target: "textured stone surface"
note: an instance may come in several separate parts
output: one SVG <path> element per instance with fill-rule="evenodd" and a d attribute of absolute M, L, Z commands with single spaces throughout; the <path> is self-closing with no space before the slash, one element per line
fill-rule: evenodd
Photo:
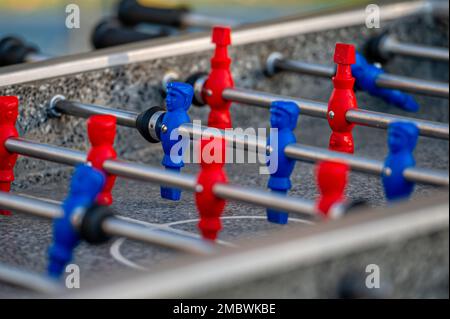
<path fill-rule="evenodd" d="M 87 150 L 85 120 L 64 116 L 60 119 L 49 119 L 46 112 L 47 102 L 56 94 L 62 94 L 72 100 L 140 111 L 154 105 L 161 105 L 160 82 L 165 72 L 171 70 L 183 75 L 209 69 L 210 51 L 186 56 L 164 59 L 5 88 L 0 88 L 0 95 L 19 95 L 21 102 L 19 128 L 21 135 L 29 139 L 81 150 Z M 281 74 L 271 79 L 265 78 L 261 70 L 266 57 L 275 50 L 293 58 L 331 64 L 335 41 L 351 42 L 361 46 L 370 33 L 365 27 L 351 27 L 231 48 L 231 55 L 234 61 L 232 69 L 237 86 L 280 94 L 327 101 L 332 89 L 330 80 L 292 74 Z M 16 215 L 11 218 L 0 217 L 1 262 L 40 272 L 45 270 L 46 251 L 51 238 L 51 230 L 49 222 L 22 215 Z M 186 193 L 181 203 L 169 203 L 159 198 L 158 187 L 120 179 L 114 193 L 116 200 L 114 207 L 121 215 L 153 223 L 167 223 L 197 218 L 192 195 Z M 72 168 L 45 162 L 21 158 L 16 167 L 15 191 L 37 196 L 61 200 L 65 196 L 67 180 Z M 443 46 L 448 46 L 448 23 L 436 21 L 427 16 L 400 20 L 388 26 L 401 40 Z M 81 267 L 84 280 L 128 268 L 111 257 L 111 243 L 97 247 L 89 247 L 83 243 L 77 251 L 76 261 Z M 116 144 L 120 158 L 158 165 L 162 158 L 161 145 L 149 145 L 133 129 L 119 128 Z M 406 114 L 362 93 L 358 93 L 359 104 L 362 108 L 444 122 L 448 122 L 448 100 L 425 97 L 417 97 L 422 107 L 419 114 Z M 441 63 L 397 58 L 387 65 L 389 72 L 433 80 L 448 81 L 448 66 Z M 416 153 L 418 166 L 448 170 L 448 141 L 420 138 Z M 270 231 L 281 231 L 282 227 L 251 219 L 225 221 L 225 229 L 220 239 L 233 241 L 251 236 L 269 236 Z M 359 127 L 355 131 L 356 154 L 382 160 L 386 153 L 386 131 Z M 166 250 L 126 241 L 121 248 L 122 256 L 146 268 L 177 255 Z M 351 198 L 365 198 L 373 205 L 384 205 L 383 191 L 378 177 L 352 173 L 348 193 Z M 327 147 L 330 130 L 326 121 L 302 116 L 297 131 L 299 142 L 322 147 Z M 437 267 L 437 279 L 445 278 L 443 286 L 431 288 L 425 284 L 416 289 L 418 296 L 448 296 L 448 252 L 445 271 L 441 262 L 412 256 L 411 262 L 418 263 L 417 268 L 426 272 Z M 241 105 L 233 105 L 232 112 L 235 127 L 269 127 L 267 110 Z M 275 290 L 283 297 L 326 297 L 320 279 L 320 272 L 310 270 L 298 280 L 309 283 L 302 288 L 297 287 Z M 259 175 L 257 165 L 235 164 L 227 167 L 230 180 L 237 184 L 264 188 L 268 177 Z M 312 199 L 316 196 L 312 165 L 298 163 L 294 174 L 292 195 Z M 336 282 L 344 269 L 367 259 L 363 256 L 356 261 L 344 256 L 328 265 L 320 265 L 330 270 L 331 282 Z M 402 247 L 380 247 L 377 253 L 395 279 L 396 252 L 402 251 Z M 233 203 L 226 208 L 225 216 L 264 216 L 264 210 Z M 19 291 L 0 284 L 0 297 L 16 296 Z M 190 110 L 191 118 L 206 120 L 207 108 Z M 418 245 L 433 246 L 435 241 L 442 242 L 440 237 L 432 236 L 423 240 L 417 239 Z M 434 193 L 435 188 L 419 185 L 415 196 Z M 172 227 L 196 233 L 195 222 Z M 248 291 L 244 289 L 234 295 L 229 292 L 218 293 L 218 296 L 245 296 Z M 287 278 L 268 279 L 267 286 L 283 283 Z M 195 173 L 198 167 L 189 163 L 185 171 Z M 413 296 L 407 291 L 400 291 L 397 296 Z M 287 227 L 305 227 L 296 222 Z M 313 286 L 309 295 L 304 289 Z"/>

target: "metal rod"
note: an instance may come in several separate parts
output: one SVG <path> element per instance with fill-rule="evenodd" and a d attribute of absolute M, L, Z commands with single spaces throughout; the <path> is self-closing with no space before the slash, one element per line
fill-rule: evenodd
<path fill-rule="evenodd" d="M 307 162 L 316 163 L 321 161 L 330 160 L 342 161 L 349 165 L 353 170 L 374 175 L 381 175 L 385 174 L 388 175 L 389 173 L 384 167 L 384 163 L 377 160 L 368 159 L 345 153 L 332 151 L 327 149 L 320 148 L 312 146 L 297 144 L 291 144 L 285 147 L 285 155 L 290 158 Z"/>
<path fill-rule="evenodd" d="M 115 160 L 108 160 L 104 162 L 103 167 L 105 171 L 111 174 L 126 178 L 144 181 L 160 185 L 179 188 L 195 192 L 199 192 L 203 189 L 197 183 L 196 177 L 188 174 L 181 174 L 172 172 L 158 168 L 151 167 L 147 165 Z"/>
<path fill-rule="evenodd" d="M 4 282 L 11 285 L 28 289 L 37 292 L 47 294 L 54 294 L 61 293 L 64 287 L 58 282 L 47 278 L 41 275 L 34 273 L 14 268 L 4 265 L 0 264 L 0 281 Z"/>
<path fill-rule="evenodd" d="M 72 115 L 85 118 L 88 118 L 93 115 L 112 115 L 116 117 L 118 125 L 136 128 L 136 121 L 139 114 L 136 112 L 114 109 L 96 105 L 85 104 L 77 102 L 72 101 L 68 101 L 60 97 L 59 100 L 56 96 L 50 104 L 50 109 L 66 114 Z"/>
<path fill-rule="evenodd" d="M 349 122 L 376 128 L 385 129 L 391 122 L 404 121 L 415 123 L 418 127 L 422 136 L 444 139 L 449 140 L 449 124 L 422 120 L 376 112 L 368 111 L 362 109 L 347 111 L 346 118 Z M 327 119 L 327 104 L 320 102 L 278 95 L 243 89 L 231 88 L 223 91 L 223 98 L 230 101 L 239 103 L 248 104 L 260 107 L 270 108 L 272 102 L 281 100 L 295 102 L 299 107 L 302 114 Z"/>
<path fill-rule="evenodd" d="M 214 248 L 212 244 L 198 239 L 191 238 L 177 234 L 172 234 L 161 230 L 151 229 L 143 225 L 126 222 L 117 218 L 109 218 L 102 224 L 102 229 L 107 233 L 114 236 L 123 237 L 141 242 L 150 243 L 195 254 L 210 254 L 214 252 Z"/>
<path fill-rule="evenodd" d="M 412 181 L 419 183 L 423 183 L 432 184 L 438 186 L 449 187 L 449 176 L 447 171 L 447 176 L 441 172 L 434 170 L 422 168 L 415 167 L 413 168 L 409 168 L 404 170 L 403 175 L 407 180 Z"/>
<path fill-rule="evenodd" d="M 20 138 L 9 138 L 5 143 L 5 147 L 8 151 L 12 153 L 16 153 L 21 155 L 53 162 L 74 166 L 78 164 L 86 163 L 86 154 L 80 151 L 71 150 L 66 148 L 58 147 L 46 144 L 38 143 Z"/>
<path fill-rule="evenodd" d="M 377 86 L 384 88 L 395 89 L 418 94 L 448 98 L 449 96 L 449 85 L 446 83 L 424 80 L 384 73 L 379 75 L 376 81 Z M 330 78 L 335 75 L 335 67 L 293 60 L 285 59 L 279 53 L 275 53 L 268 58 L 267 65 L 268 74 L 273 74 L 279 71 L 285 71 Z"/>
<path fill-rule="evenodd" d="M 389 176 L 392 172 L 385 167 L 383 162 L 378 160 L 369 159 L 346 153 L 337 152 L 322 148 L 300 144 L 291 144 L 286 146 L 284 151 L 286 156 L 292 159 L 305 162 L 314 163 L 327 160 L 333 160 L 345 162 L 355 171 L 376 175 Z M 210 136 L 216 138 L 222 138 L 227 142 L 227 146 L 260 153 L 261 151 L 265 154 L 271 151 L 268 145 L 265 137 L 259 137 L 230 130 L 222 130 L 195 125 L 190 124 L 183 124 L 179 129 L 180 134 L 188 136 L 192 139 L 200 139 L 201 137 Z M 448 173 L 441 171 L 413 167 L 405 170 L 404 177 L 411 182 L 423 183 L 438 186 L 449 186 Z"/>
<path fill-rule="evenodd" d="M 388 55 L 391 54 L 395 54 L 419 58 L 424 58 L 431 59 L 449 62 L 449 50 L 445 48 L 441 48 L 437 47 L 420 45 L 408 43 L 404 43 L 397 41 L 393 36 L 387 36 L 380 44 L 380 51 Z"/>
<path fill-rule="evenodd" d="M 9 210 L 16 211 L 49 219 L 53 219 L 61 217 L 63 214 L 60 206 L 47 202 L 41 200 L 37 200 L 33 198 L 15 195 L 10 193 L 0 192 L 0 208 Z"/>
<path fill-rule="evenodd" d="M 215 195 L 223 199 L 231 200 L 250 204 L 262 207 L 298 214 L 302 215 L 304 217 L 317 217 L 318 215 L 315 202 L 304 199 L 293 198 L 271 192 L 254 189 L 227 184 L 217 184 L 212 188 Z"/>
<path fill-rule="evenodd" d="M 346 118 L 348 121 L 358 125 L 372 127 L 382 129 L 387 129 L 390 123 L 402 121 L 412 122 L 418 127 L 421 135 L 424 136 L 448 140 L 449 138 L 449 124 L 423 120 L 406 118 L 402 116 L 394 115 L 371 111 L 360 109 L 356 110 L 349 110 L 346 114 Z"/>
<path fill-rule="evenodd" d="M 325 65 L 306 62 L 294 60 L 284 59 L 280 54 L 277 58 L 272 60 L 273 66 L 271 67 L 275 72 L 280 71 L 285 71 L 315 76 L 324 77 L 330 78 L 334 76 L 336 72 L 336 68 L 333 66 L 329 66 Z"/>
<path fill-rule="evenodd" d="M 202 138 L 211 137 L 224 139 L 227 143 L 227 146 L 230 146 L 236 149 L 241 149 L 245 151 L 261 152 L 266 153 L 270 148 L 267 144 L 266 138 L 257 136 L 253 134 L 238 133 L 234 129 L 228 130 L 222 130 L 215 128 L 207 127 L 190 123 L 186 123 L 181 125 L 178 130 L 178 134 L 189 137 L 192 140 L 199 140 Z"/>
<path fill-rule="evenodd" d="M 177 187 L 188 190 L 199 191 L 200 189 L 196 182 L 195 177 L 188 175 L 182 175 L 165 170 L 150 167 L 142 164 L 138 164 L 117 160 L 108 160 L 104 162 L 103 169 L 108 173 L 122 177 L 134 179 L 171 187 Z M 86 154 L 80 151 L 76 151 L 60 147 L 39 143 L 18 138 L 10 138 L 5 143 L 6 149 L 10 152 L 39 159 L 73 166 L 79 164 L 86 163 Z"/>
<path fill-rule="evenodd" d="M 154 244 L 183 251 L 200 254 L 208 254 L 213 252 L 213 246 L 209 243 L 176 234 L 170 234 L 163 231 L 154 229 L 135 223 L 131 223 L 116 217 L 110 217 L 103 222 L 102 229 L 108 234 L 112 236 L 118 236 L 136 240 L 150 244 Z M 20 196 L 8 193 L 0 192 L 0 207 L 4 209 L 12 210 L 27 214 L 43 217 L 51 219 L 58 218 L 63 215 L 61 204 L 47 202 L 42 200 Z M 75 228 L 79 227 L 80 220 L 79 216 L 75 216 L 71 221 Z"/>
<path fill-rule="evenodd" d="M 419 128 L 421 135 L 429 137 L 444 139 L 449 139 L 449 125 L 444 123 L 408 118 L 401 116 L 359 109 L 357 110 L 349 110 L 346 114 L 346 119 L 350 122 L 359 125 L 383 129 L 387 129 L 390 123 L 400 121 L 414 122 Z M 282 96 L 262 92 L 240 89 L 226 89 L 223 94 L 224 98 L 236 102 L 245 103 L 268 108 L 272 102 L 279 100 L 288 100 L 297 103 L 303 114 L 315 117 L 327 118 L 327 105 L 321 102 Z M 134 128 L 136 127 L 136 119 L 139 113 L 93 105 L 89 105 L 81 103 L 54 99 L 57 102 L 51 102 L 51 106 L 55 111 L 82 117 L 87 118 L 92 115 L 104 114 L 117 116 L 118 124 Z M 193 132 L 200 135 L 200 132 Z"/>
<path fill-rule="evenodd" d="M 379 76 L 376 82 L 377 85 L 385 88 L 396 89 L 413 93 L 431 96 L 449 98 L 449 83 L 444 83 L 418 79 L 396 75 L 388 74 L 384 73 Z"/>
<path fill-rule="evenodd" d="M 167 186 L 176 187 L 196 192 L 201 192 L 201 187 L 197 183 L 194 176 L 182 175 L 140 164 L 110 160 L 105 162 L 103 167 L 107 173 L 119 176 Z M 286 156 L 297 160 L 318 162 L 324 160 L 336 159 L 345 161 L 353 170 L 378 175 L 389 175 L 382 162 L 358 157 L 338 152 L 334 152 L 316 147 L 294 144 L 286 147 L 285 152 Z M 12 152 L 71 165 L 85 162 L 85 154 L 52 146 L 16 139 L 8 139 L 5 144 L 7 149 Z M 225 131 L 189 124 L 181 125 L 179 129 L 180 134 L 186 134 L 192 139 L 206 135 L 223 138 L 234 148 L 240 148 L 247 151 L 251 150 L 268 152 L 267 139 L 247 134 L 239 134 L 230 130 Z M 352 110 L 347 112 L 347 119 L 354 123 L 380 128 L 387 128 L 390 122 L 404 120 L 403 117 L 362 110 Z M 415 168 L 404 177 L 411 181 L 441 186 L 448 186 L 448 175 L 437 171 Z M 448 136 L 448 124 L 446 127 L 438 123 L 418 120 L 414 121 L 422 133 L 442 137 Z M 96 114 L 97 110 L 106 108 L 92 106 L 89 112 Z M 122 111 L 111 109 L 114 115 Z M 422 170 L 417 172 L 414 170 Z"/>
<path fill-rule="evenodd" d="M 127 178 L 129 178 L 170 186 L 177 187 L 196 192 L 200 192 L 204 189 L 198 184 L 194 176 L 170 172 L 158 168 L 154 168 L 141 164 L 129 163 L 116 160 L 108 160 L 104 162 L 103 169 L 108 173 Z M 53 156 L 51 155 L 60 153 L 64 154 L 68 151 L 62 148 L 13 138 L 6 141 L 5 146 L 11 152 L 16 152 L 23 155 L 26 154 L 32 157 L 52 161 L 61 160 L 61 163 L 67 164 L 75 161 L 72 159 L 68 160 L 67 156 Z M 296 203 L 299 205 L 294 212 L 308 214 L 312 209 L 306 210 L 303 201 L 292 200 L 286 196 L 275 195 L 267 191 L 239 188 L 241 191 L 246 192 L 249 196 L 264 195 L 269 196 L 270 200 L 266 201 L 259 200 L 250 202 L 261 207 L 262 203 L 268 208 L 277 209 L 284 206 L 286 201 L 292 205 Z M 72 151 L 80 158 L 85 153 Z M 45 150 L 43 156 L 39 151 L 42 145 Z M 238 189 L 238 186 L 229 185 L 228 187 Z M 250 199 L 243 201 L 249 203 Z M 12 140 L 14 143 L 7 143 Z M 220 197 L 222 195 L 216 194 Z"/>

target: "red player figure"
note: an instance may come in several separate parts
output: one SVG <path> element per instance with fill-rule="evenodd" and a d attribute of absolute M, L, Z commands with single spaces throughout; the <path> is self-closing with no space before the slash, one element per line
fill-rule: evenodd
<path fill-rule="evenodd" d="M 321 196 L 318 198 L 317 205 L 318 210 L 328 217 L 334 218 L 338 216 L 330 216 L 330 210 L 333 205 L 344 202 L 345 200 L 345 193 L 348 177 L 349 166 L 347 164 L 343 163 L 329 161 L 325 161 L 318 164 L 316 171 L 317 184 Z"/>
<path fill-rule="evenodd" d="M 358 108 L 355 94 L 353 89 L 355 83 L 355 79 L 352 75 L 351 65 L 356 63 L 356 54 L 354 45 L 337 43 L 335 50 L 334 61 L 337 65 L 337 69 L 336 74 L 333 78 L 334 89 L 328 104 L 328 121 L 330 126 L 333 131 L 330 138 L 329 149 L 336 151 L 350 153 L 354 153 L 354 145 L 352 132 L 354 125 L 348 122 L 346 118 L 347 111 Z"/>
<path fill-rule="evenodd" d="M 2 96 L 0 99 L 0 191 L 5 192 L 9 192 L 10 190 L 12 181 L 14 181 L 14 167 L 19 155 L 10 153 L 4 146 L 6 140 L 12 137 L 18 137 L 18 133 L 15 126 L 18 115 L 18 108 L 19 102 L 17 97 L 13 96 Z M 5 210 L 0 210 L 0 215 L 10 215 L 11 213 Z"/>
<path fill-rule="evenodd" d="M 212 41 L 216 46 L 215 52 L 213 57 L 211 60 L 211 71 L 204 86 L 203 97 L 204 101 L 209 105 L 211 109 L 208 121 L 208 126 L 222 129 L 231 128 L 232 126 L 230 111 L 231 102 L 224 100 L 222 94 L 225 89 L 235 87 L 230 69 L 230 66 L 232 61 L 228 55 L 228 51 L 227 47 L 231 44 L 231 29 L 228 27 L 215 27 L 213 30 Z"/>
<path fill-rule="evenodd" d="M 226 205 L 226 201 L 217 197 L 213 192 L 213 188 L 216 183 L 227 183 L 227 177 L 224 170 L 225 158 L 225 141 L 220 138 L 214 138 L 210 139 L 202 139 L 200 156 L 201 166 L 201 170 L 198 177 L 198 184 L 202 186 L 202 191 L 195 194 L 197 208 L 200 216 L 199 228 L 202 234 L 203 238 L 214 241 L 217 239 L 218 233 L 222 227 L 220 217 Z"/>
<path fill-rule="evenodd" d="M 114 116 L 106 115 L 94 115 L 96 116 L 91 116 L 87 122 L 88 128 L 88 136 L 92 146 L 88 154 L 87 160 L 91 163 L 93 167 L 104 172 L 103 167 L 104 160 L 115 159 L 117 155 L 113 147 L 116 131 L 116 119 Z M 113 201 L 111 192 L 115 182 L 116 176 L 105 173 L 107 177 L 104 188 L 97 198 L 97 204 L 108 206 L 111 205 Z"/>

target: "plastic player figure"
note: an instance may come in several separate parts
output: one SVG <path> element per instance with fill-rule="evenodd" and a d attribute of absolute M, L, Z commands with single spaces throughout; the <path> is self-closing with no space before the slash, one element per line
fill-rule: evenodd
<path fill-rule="evenodd" d="M 49 251 L 49 257 L 48 274 L 55 278 L 59 278 L 64 272 L 66 266 L 72 259 L 73 251 L 80 241 L 79 233 L 73 228 L 72 219 L 75 212 L 80 209 L 86 209 L 95 204 L 96 199 L 104 186 L 105 180 L 104 174 L 100 171 L 86 165 L 79 165 L 75 170 L 71 181 L 69 193 L 62 205 L 64 213 L 63 217 L 55 220 L 53 226 L 53 243 Z"/>
<path fill-rule="evenodd" d="M 388 130 L 388 141 L 389 153 L 385 161 L 385 168 L 390 168 L 391 174 L 387 176 L 383 176 L 383 183 L 387 199 L 391 201 L 404 199 L 409 197 L 412 193 L 414 189 L 414 183 L 408 181 L 404 178 L 403 173 L 406 168 L 413 167 L 416 165 L 414 158 L 413 153 L 417 143 L 419 131 L 415 124 L 407 122 L 396 122 L 390 124 Z"/>
<path fill-rule="evenodd" d="M 115 159 L 117 156 L 113 146 L 116 132 L 116 119 L 114 116 L 106 115 L 96 115 L 90 117 L 87 123 L 88 129 L 88 135 L 92 146 L 88 154 L 87 160 L 91 163 L 93 167 L 98 169 L 104 172 L 103 167 L 104 160 Z M 111 193 L 115 182 L 116 176 L 104 173 L 107 176 L 104 188 L 97 198 L 97 204 L 108 206 L 111 205 L 113 201 Z"/>
<path fill-rule="evenodd" d="M 330 216 L 330 209 L 335 205 L 346 201 L 345 192 L 348 180 L 348 174 L 349 168 L 347 164 L 343 163 L 329 161 L 325 161 L 317 164 L 316 175 L 318 188 L 321 196 L 318 198 L 317 205 L 318 210 L 328 217 L 332 218 L 336 218 L 340 216 Z"/>
<path fill-rule="evenodd" d="M 211 71 L 204 86 L 204 101 L 210 106 L 211 110 L 208 121 L 208 126 L 223 129 L 231 128 L 232 126 L 230 111 L 231 102 L 223 99 L 222 94 L 225 89 L 234 87 L 233 79 L 231 74 L 230 67 L 232 61 L 228 55 L 228 51 L 227 47 L 231 44 L 231 29 L 227 27 L 215 27 L 213 30 L 212 42 L 216 45 L 215 53 L 211 61 Z"/>
<path fill-rule="evenodd" d="M 333 80 L 334 89 L 330 98 L 328 106 L 328 121 L 332 131 L 329 146 L 330 150 L 348 153 L 354 153 L 354 144 L 352 132 L 354 125 L 348 122 L 346 118 L 346 112 L 352 109 L 357 109 L 357 103 L 354 91 L 355 77 L 353 79 L 351 65 L 356 62 L 356 53 L 353 45 L 337 43 L 335 50 L 334 61 L 337 65 L 337 69 L 336 74 Z"/>
<path fill-rule="evenodd" d="M 272 129 L 278 129 L 275 131 L 272 130 L 267 144 L 272 148 L 272 152 L 268 158 L 268 164 L 271 175 L 269 179 L 268 186 L 272 191 L 285 194 L 292 188 L 290 177 L 294 169 L 296 161 L 286 157 L 284 150 L 286 146 L 296 142 L 296 138 L 293 132 L 295 130 L 300 112 L 296 103 L 279 101 L 272 103 L 270 112 L 271 116 L 270 120 Z M 269 221 L 278 224 L 286 224 L 288 221 L 288 213 L 267 209 L 267 216 Z M 276 166 L 272 161 L 277 161 Z"/>
<path fill-rule="evenodd" d="M 11 188 L 11 184 L 14 179 L 14 167 L 18 157 L 17 154 L 13 154 L 9 152 L 6 149 L 4 145 L 5 141 L 9 138 L 19 136 L 15 126 L 18 115 L 18 108 L 19 102 L 17 97 L 11 96 L 0 97 L 0 191 L 9 192 Z M 11 213 L 5 210 L 0 210 L 0 215 L 10 215 Z"/>
<path fill-rule="evenodd" d="M 356 52 L 356 62 L 352 67 L 352 72 L 356 80 L 356 88 L 366 91 L 373 96 L 379 97 L 388 103 L 396 106 L 406 111 L 413 112 L 417 112 L 420 107 L 413 97 L 410 95 L 397 90 L 382 88 L 377 85 L 377 80 L 381 74 L 386 73 L 383 69 L 367 62 L 367 60 L 360 54 Z"/>
<path fill-rule="evenodd" d="M 162 123 L 162 126 L 166 128 L 165 130 L 161 132 L 161 141 L 164 152 L 164 157 L 162 161 L 162 164 L 166 169 L 179 172 L 184 165 L 183 158 L 184 152 L 189 146 L 189 142 L 178 133 L 178 129 L 182 124 L 190 122 L 190 118 L 187 112 L 191 106 L 194 93 L 193 89 L 190 85 L 183 83 L 177 83 L 173 82 L 168 84 L 167 89 L 167 96 L 166 101 L 167 111 L 164 116 Z M 161 187 L 161 196 L 166 199 L 177 201 L 181 199 L 181 190 L 175 188 L 165 187 Z"/>
<path fill-rule="evenodd" d="M 226 201 L 216 196 L 213 192 L 213 188 L 216 183 L 227 183 L 228 181 L 224 168 L 225 160 L 225 140 L 218 138 L 212 138 L 211 140 L 207 139 L 201 139 L 201 145 L 200 160 L 201 170 L 198 177 L 198 184 L 202 186 L 203 190 L 201 192 L 197 192 L 195 196 L 197 208 L 200 216 L 199 228 L 202 234 L 203 238 L 213 241 L 217 239 L 218 234 L 222 227 L 220 217 L 226 205 Z"/>

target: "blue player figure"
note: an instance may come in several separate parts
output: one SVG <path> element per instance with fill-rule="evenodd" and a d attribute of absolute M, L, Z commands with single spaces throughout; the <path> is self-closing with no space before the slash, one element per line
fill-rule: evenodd
<path fill-rule="evenodd" d="M 294 169 L 296 161 L 291 159 L 287 158 L 284 152 L 285 147 L 290 144 L 296 143 L 296 138 L 293 132 L 295 130 L 300 112 L 297 104 L 291 102 L 277 101 L 272 103 L 270 111 L 271 115 L 270 120 L 272 129 L 278 130 L 271 130 L 270 136 L 267 144 L 272 148 L 272 152 L 268 157 L 268 165 L 271 176 L 268 183 L 268 187 L 274 192 L 285 194 L 292 188 L 290 177 Z M 287 224 L 288 220 L 288 213 L 274 210 L 268 208 L 267 213 L 268 221 L 279 224 Z"/>
<path fill-rule="evenodd" d="M 98 194 L 102 191 L 105 180 L 104 174 L 96 169 L 86 165 L 79 165 L 76 168 L 71 180 L 69 193 L 62 205 L 64 216 L 55 220 L 53 226 L 53 243 L 49 250 L 49 256 L 48 273 L 51 277 L 58 278 L 64 273 L 66 265 L 72 260 L 73 252 L 74 248 L 79 244 L 80 238 L 78 233 L 74 228 L 71 221 L 74 213 L 79 209 L 86 209 L 94 205 Z"/>
<path fill-rule="evenodd" d="M 414 183 L 408 181 L 403 177 L 403 173 L 406 168 L 412 167 L 416 165 L 413 155 L 413 153 L 417 143 L 419 131 L 415 124 L 407 122 L 396 122 L 390 124 L 388 130 L 388 141 L 389 153 L 385 161 L 385 168 L 389 168 L 392 173 L 388 176 L 383 176 L 382 180 L 385 191 L 386 198 L 390 201 L 405 199 L 411 195 L 414 189 Z"/>
<path fill-rule="evenodd" d="M 377 80 L 380 75 L 386 73 L 383 69 L 371 64 L 360 54 L 356 52 L 356 63 L 352 67 L 352 73 L 356 80 L 356 88 L 368 92 L 370 95 L 378 97 L 382 99 L 386 102 L 409 112 L 417 112 L 420 107 L 419 105 L 412 96 L 398 90 L 382 88 L 377 85 Z"/>
<path fill-rule="evenodd" d="M 189 145 L 189 139 L 184 138 L 178 133 L 178 129 L 182 124 L 190 122 L 190 118 L 187 112 L 191 106 L 194 94 L 193 88 L 189 84 L 174 82 L 167 84 L 167 92 L 166 103 L 167 111 L 164 116 L 162 123 L 163 130 L 161 132 L 161 141 L 164 153 L 162 164 L 166 169 L 179 172 L 184 165 L 183 159 L 184 153 Z M 180 200 L 181 196 L 181 190 L 175 188 L 165 187 L 161 187 L 161 196 L 163 198 L 175 201 Z"/>

